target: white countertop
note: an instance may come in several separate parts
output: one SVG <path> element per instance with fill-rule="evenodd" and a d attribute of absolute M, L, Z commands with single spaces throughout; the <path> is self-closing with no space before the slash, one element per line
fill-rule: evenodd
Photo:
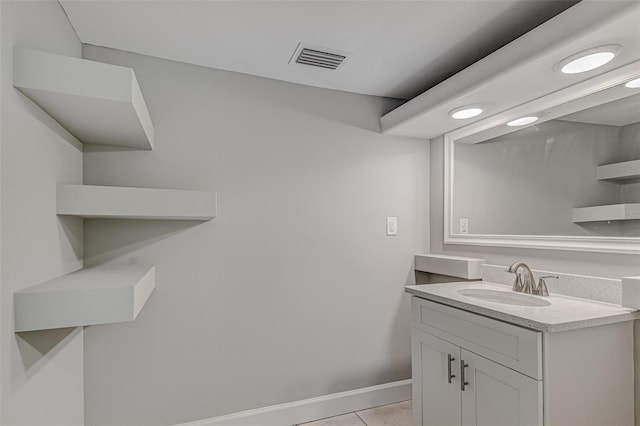
<path fill-rule="evenodd" d="M 456 282 L 452 283 L 417 285 L 404 287 L 406 292 L 425 299 L 521 326 L 545 332 L 556 332 L 640 319 L 640 311 L 622 307 L 618 305 L 554 294 L 547 297 L 527 295 L 524 296 L 550 302 L 549 306 L 521 306 L 488 301 L 463 295 L 457 291 L 464 289 L 484 289 L 504 292 L 512 294 L 511 287 L 484 282 Z"/>

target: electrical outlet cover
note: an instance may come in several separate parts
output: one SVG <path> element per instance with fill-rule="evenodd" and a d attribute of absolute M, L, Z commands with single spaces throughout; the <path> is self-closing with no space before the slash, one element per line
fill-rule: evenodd
<path fill-rule="evenodd" d="M 459 220 L 459 230 L 461 234 L 468 234 L 469 228 L 469 220 L 465 218 Z"/>

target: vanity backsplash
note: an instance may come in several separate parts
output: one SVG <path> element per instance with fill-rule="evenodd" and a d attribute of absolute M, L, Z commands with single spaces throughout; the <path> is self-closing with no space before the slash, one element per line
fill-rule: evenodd
<path fill-rule="evenodd" d="M 549 292 L 569 296 L 616 304 L 620 305 L 621 299 L 621 279 L 616 279 L 570 274 L 566 274 L 549 271 L 531 269 L 537 281 L 541 276 L 550 275 L 554 275 L 560 277 L 557 279 L 545 279 Z M 512 286 L 514 281 L 514 274 L 506 271 L 508 267 L 498 265 L 484 264 L 481 268 L 482 281 Z"/>

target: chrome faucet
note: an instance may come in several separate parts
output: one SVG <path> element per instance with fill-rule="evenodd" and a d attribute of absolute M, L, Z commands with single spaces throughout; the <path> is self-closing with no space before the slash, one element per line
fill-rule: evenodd
<path fill-rule="evenodd" d="M 529 294 L 533 294 L 533 290 L 535 286 L 535 279 L 528 265 L 522 262 L 515 262 L 507 269 L 507 273 L 508 272 L 516 274 L 516 276 L 512 290 L 512 291 L 516 292 L 520 292 Z M 524 268 L 524 272 L 523 276 L 518 272 L 520 268 Z"/>
<path fill-rule="evenodd" d="M 529 266 L 522 262 L 515 262 L 505 271 L 516 274 L 516 276 L 512 290 L 511 291 L 543 296 L 550 296 L 544 278 L 560 278 L 557 276 L 545 276 L 541 277 L 539 283 L 536 285 L 534 276 L 529 267 Z M 519 272 L 520 267 L 524 269 L 524 273 L 522 276 Z"/>

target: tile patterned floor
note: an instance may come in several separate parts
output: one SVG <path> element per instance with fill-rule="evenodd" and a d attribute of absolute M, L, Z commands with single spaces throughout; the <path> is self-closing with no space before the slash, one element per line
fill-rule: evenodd
<path fill-rule="evenodd" d="M 412 415 L 411 412 L 411 401 L 406 401 L 398 403 L 374 408 L 320 420 L 304 424 L 304 426 L 411 426 Z"/>

